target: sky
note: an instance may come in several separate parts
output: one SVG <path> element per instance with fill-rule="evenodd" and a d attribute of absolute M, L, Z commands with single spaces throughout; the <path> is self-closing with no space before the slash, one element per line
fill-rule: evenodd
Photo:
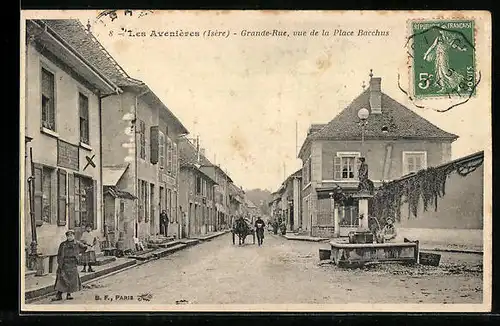
<path fill-rule="evenodd" d="M 405 49 L 407 16 L 399 15 L 323 13 L 265 14 L 255 12 L 222 14 L 216 13 L 156 12 L 141 18 L 126 16 L 121 12 L 115 22 L 104 16 L 99 22 L 95 12 L 85 12 L 77 16 L 85 25 L 90 18 L 93 33 L 107 50 L 131 77 L 144 81 L 181 121 L 194 137 L 198 136 L 208 158 L 228 171 L 234 182 L 245 189 L 259 188 L 275 191 L 286 176 L 294 172 L 302 165 L 296 156 L 311 123 L 327 123 L 361 92 L 363 81 L 368 85 L 370 68 L 376 77 L 382 77 L 382 91 L 441 128 L 460 137 L 452 146 L 452 157 L 456 158 L 488 148 L 490 140 L 490 127 L 489 68 L 483 64 L 489 61 L 489 53 L 478 46 L 478 69 L 482 69 L 483 84 L 479 86 L 477 97 L 467 103 L 445 113 L 439 113 L 431 109 L 419 109 L 398 89 L 398 74 L 402 75 L 403 87 L 408 88 L 408 56 Z M 241 30 L 257 31 L 275 29 L 293 31 L 330 30 L 372 30 L 389 31 L 389 36 L 348 37 L 293 36 L 286 38 L 240 37 Z M 126 37 L 116 35 L 122 27 L 136 31 L 199 31 L 210 30 L 231 31 L 228 38 L 179 37 Z M 445 106 L 448 102 L 439 100 L 425 104 L 438 108 Z"/>

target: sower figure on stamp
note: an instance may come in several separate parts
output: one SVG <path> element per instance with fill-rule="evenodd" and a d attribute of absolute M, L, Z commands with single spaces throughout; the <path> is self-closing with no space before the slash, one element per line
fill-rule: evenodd
<path fill-rule="evenodd" d="M 62 294 L 67 293 L 67 299 L 69 300 L 73 299 L 71 293 L 81 290 L 81 283 L 77 268 L 78 264 L 78 258 L 80 250 L 88 248 L 89 247 L 81 242 L 75 240 L 74 234 L 74 230 L 67 230 L 66 235 L 67 239 L 60 244 L 58 251 L 57 260 L 58 266 L 56 274 L 55 290 L 57 291 L 56 297 L 51 300 L 54 301 L 58 301 L 62 300 Z"/>
<path fill-rule="evenodd" d="M 81 240 L 80 240 L 83 244 L 88 246 L 86 250 L 81 257 L 81 262 L 83 266 L 82 272 L 87 272 L 86 267 L 88 265 L 88 272 L 94 272 L 91 265 L 96 263 L 95 246 L 97 242 L 97 238 L 93 234 L 91 225 L 87 225 L 85 231 L 82 235 Z"/>

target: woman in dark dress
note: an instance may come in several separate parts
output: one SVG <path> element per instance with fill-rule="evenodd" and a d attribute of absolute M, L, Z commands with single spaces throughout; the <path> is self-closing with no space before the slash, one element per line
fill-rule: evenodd
<path fill-rule="evenodd" d="M 77 267 L 78 265 L 78 257 L 81 250 L 86 249 L 89 247 L 75 239 L 73 230 L 67 230 L 66 235 L 67 239 L 60 244 L 57 257 L 58 266 L 56 276 L 55 289 L 57 292 L 56 297 L 51 300 L 54 301 L 58 301 L 62 300 L 62 294 L 67 293 L 66 299 L 70 300 L 73 299 L 71 293 L 81 290 L 81 283 Z"/>

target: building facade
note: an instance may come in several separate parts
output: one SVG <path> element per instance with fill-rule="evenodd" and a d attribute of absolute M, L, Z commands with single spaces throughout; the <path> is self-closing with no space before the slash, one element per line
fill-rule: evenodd
<path fill-rule="evenodd" d="M 459 137 L 442 130 L 391 98 L 381 91 L 381 78 L 371 77 L 369 88 L 361 93 L 349 106 L 342 111 L 327 124 L 312 125 L 299 153 L 299 158 L 303 161 L 302 176 L 302 219 L 311 226 L 311 234 L 329 236 L 333 231 L 333 209 L 338 209 L 342 227 L 348 228 L 357 226 L 357 202 L 349 196 L 358 190 L 358 176 L 359 158 L 364 157 L 369 167 L 369 179 L 373 181 L 375 187 L 410 173 L 447 162 L 451 159 L 451 144 Z M 369 115 L 365 121 L 359 121 L 358 112 L 363 108 L 368 109 Z M 335 202 L 332 209 L 332 197 Z"/>
<path fill-rule="evenodd" d="M 229 189 L 230 185 L 233 181 L 229 176 L 219 165 L 215 165 L 211 163 L 205 163 L 199 168 L 206 174 L 216 181 L 215 192 L 215 199 L 216 229 L 225 228 L 229 227 L 232 223 L 231 219 L 230 204 Z"/>
<path fill-rule="evenodd" d="M 105 205 L 108 209 L 103 212 L 106 232 L 117 234 L 122 233 L 130 245 L 135 237 L 144 240 L 161 232 L 159 220 L 160 210 L 167 209 L 170 221 L 169 236 L 179 236 L 178 180 L 178 159 L 177 148 L 178 138 L 189 132 L 169 109 L 146 84 L 129 76 L 101 45 L 88 28 L 84 27 L 78 20 L 52 20 L 51 25 L 59 35 L 67 39 L 71 47 L 81 49 L 88 61 L 96 67 L 100 73 L 120 87 L 121 92 L 109 94 L 101 98 L 102 114 L 102 125 L 106 127 L 101 130 L 102 149 L 100 154 L 104 186 L 114 194 L 124 194 L 131 201 L 133 197 L 133 203 L 125 201 L 115 205 Z M 126 206 L 124 214 L 118 213 L 120 220 L 116 219 L 116 209 L 117 205 Z"/>
<path fill-rule="evenodd" d="M 25 81 L 26 90 L 25 103 L 25 119 L 26 153 L 24 170 L 25 176 L 25 240 L 26 248 L 30 248 L 31 241 L 36 240 L 38 253 L 52 260 L 49 272 L 54 272 L 55 260 L 59 245 L 65 238 L 65 232 L 69 229 L 75 229 L 77 239 L 89 223 L 101 238 L 104 232 L 101 157 L 102 97 L 120 91 L 119 87 L 87 61 L 80 48 L 71 46 L 67 38 L 57 32 L 53 21 L 41 20 L 27 20 L 26 25 Z M 28 177 L 34 178 L 30 188 L 27 182 Z M 33 224 L 30 215 L 30 210 L 34 215 Z"/>
<path fill-rule="evenodd" d="M 194 144 L 187 139 L 183 138 L 179 142 L 180 166 L 180 173 L 179 188 L 180 192 L 179 203 L 182 208 L 184 219 L 181 228 L 181 234 L 185 237 L 191 237 L 205 234 L 216 230 L 215 188 L 217 184 L 215 180 L 201 168 L 201 163 L 207 165 L 211 164 L 200 151 L 199 146 Z"/>

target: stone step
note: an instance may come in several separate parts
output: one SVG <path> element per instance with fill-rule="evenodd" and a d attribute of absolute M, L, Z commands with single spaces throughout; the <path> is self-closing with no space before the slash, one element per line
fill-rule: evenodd
<path fill-rule="evenodd" d="M 126 256 L 129 258 L 136 259 L 142 261 L 150 259 L 152 257 L 151 253 L 155 251 L 157 249 L 148 249 L 150 248 L 146 249 L 146 250 L 134 253 L 134 254 Z"/>
<path fill-rule="evenodd" d="M 200 243 L 200 240 L 196 239 L 181 239 L 180 242 L 187 245 L 188 247 L 196 245 Z"/>
<path fill-rule="evenodd" d="M 97 254 L 96 257 L 96 262 L 92 264 L 94 265 L 92 266 L 102 266 L 113 262 L 116 261 L 116 257 L 114 256 L 105 256 L 97 257 Z M 79 263 L 80 266 L 83 266 L 81 265 L 83 264 Z"/>

